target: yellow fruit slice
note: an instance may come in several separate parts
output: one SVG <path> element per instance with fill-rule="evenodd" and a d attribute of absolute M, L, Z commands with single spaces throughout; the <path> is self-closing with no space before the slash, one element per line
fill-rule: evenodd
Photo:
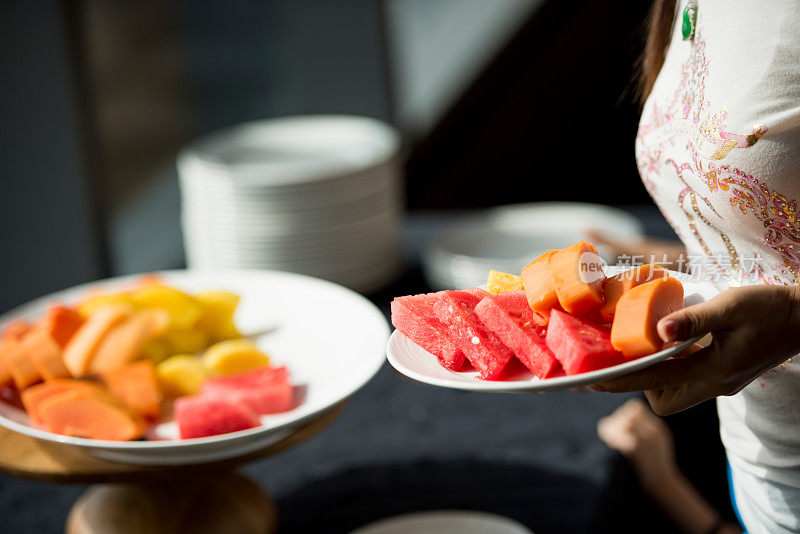
<path fill-rule="evenodd" d="M 202 314 L 196 327 L 204 332 L 213 340 L 217 341 L 237 338 L 241 336 L 234 322 L 234 315 L 240 300 L 239 296 L 230 292 L 218 291 L 207 291 L 193 295 L 202 308 Z"/>
<path fill-rule="evenodd" d="M 170 317 L 170 329 L 188 329 L 194 327 L 203 312 L 202 306 L 191 296 L 177 289 L 159 284 L 154 283 L 145 285 L 129 294 L 130 299 L 140 308 L 160 308 L 166 311 Z"/>
<path fill-rule="evenodd" d="M 176 353 L 172 351 L 170 344 L 166 342 L 163 338 L 154 338 L 146 342 L 141 351 L 142 357 L 147 358 L 156 363 L 161 362 L 171 355 Z"/>
<path fill-rule="evenodd" d="M 195 328 L 190 329 L 171 329 L 164 334 L 163 340 L 169 348 L 170 354 L 193 353 L 199 353 L 206 349 L 210 344 L 209 336 L 204 332 Z"/>
<path fill-rule="evenodd" d="M 188 354 L 173 355 L 156 366 L 156 374 L 163 394 L 173 398 L 182 396 L 193 395 L 199 392 L 202 382 L 207 378 L 207 372 L 201 360 L 196 356 Z"/>
<path fill-rule="evenodd" d="M 502 272 L 494 270 L 490 270 L 487 281 L 486 290 L 492 294 L 497 294 L 509 291 L 524 289 L 523 288 L 522 276 Z"/>
<path fill-rule="evenodd" d="M 79 303 L 76 308 L 83 317 L 87 318 L 100 308 L 106 307 L 111 305 L 116 306 L 132 307 L 133 303 L 129 297 L 124 294 L 104 293 L 90 296 Z"/>
<path fill-rule="evenodd" d="M 258 368 L 268 366 L 270 362 L 269 357 L 257 348 L 255 344 L 249 339 L 234 339 L 220 342 L 210 347 L 202 357 L 206 369 L 215 374 L 224 375 L 249 371 Z"/>

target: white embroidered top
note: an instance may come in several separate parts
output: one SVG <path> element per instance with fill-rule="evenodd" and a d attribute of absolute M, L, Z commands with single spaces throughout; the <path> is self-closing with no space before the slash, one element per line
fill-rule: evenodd
<path fill-rule="evenodd" d="M 755 283 L 800 284 L 800 223 L 796 206 L 800 195 L 800 1 L 698 0 L 697 29 L 693 41 L 682 41 L 681 21 L 685 0 L 679 2 L 666 60 L 643 111 L 636 142 L 637 163 L 646 188 L 687 247 L 694 270 L 723 286 Z M 732 469 L 736 501 L 748 532 L 800 532 L 800 361 L 790 362 L 766 372 L 735 396 L 718 398 L 721 434 Z"/>

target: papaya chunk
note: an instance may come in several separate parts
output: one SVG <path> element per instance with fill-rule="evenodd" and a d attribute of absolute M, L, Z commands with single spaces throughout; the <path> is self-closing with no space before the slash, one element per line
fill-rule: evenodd
<path fill-rule="evenodd" d="M 678 280 L 669 277 L 654 280 L 632 288 L 623 294 L 617 305 L 611 332 L 611 344 L 628 359 L 633 359 L 662 350 L 663 343 L 658 334 L 656 327 L 659 320 L 666 315 L 683 308 L 683 287 Z"/>
<path fill-rule="evenodd" d="M 49 308 L 46 312 L 42 321 L 39 325 L 58 345 L 60 348 L 64 348 L 69 340 L 85 321 L 79 312 L 74 309 L 60 305 L 56 305 Z"/>
<path fill-rule="evenodd" d="M 663 278 L 669 276 L 668 271 L 657 265 L 651 264 L 645 264 L 629 270 L 612 277 L 607 278 L 604 283 L 604 295 L 605 301 L 600 311 L 602 318 L 605 322 L 610 322 L 613 318 L 618 301 L 624 293 L 631 288 L 659 278 Z"/>
<path fill-rule="evenodd" d="M 0 335 L 0 345 L 10 342 L 20 341 L 25 334 L 32 328 L 29 322 L 21 319 L 17 319 L 8 323 Z M 13 380 L 12 375 L 8 367 L 4 364 L 2 355 L 0 357 L 0 387 L 10 384 Z M 0 348 L 0 354 L 4 350 Z"/>
<path fill-rule="evenodd" d="M 131 308 L 123 305 L 109 305 L 96 309 L 71 338 L 64 349 L 64 362 L 73 377 L 79 377 L 87 374 L 92 360 L 98 347 L 106 334 L 117 325 L 129 317 L 131 313 Z"/>
<path fill-rule="evenodd" d="M 10 372 L 3 363 L 0 357 L 0 388 L 9 384 L 13 381 L 12 376 Z"/>
<path fill-rule="evenodd" d="M 582 318 L 592 318 L 599 317 L 599 310 L 603 303 L 603 282 L 605 278 L 597 251 L 593 245 L 585 241 L 581 241 L 554 253 L 549 257 L 548 264 L 554 287 L 561 307 L 569 313 Z"/>
<path fill-rule="evenodd" d="M 2 344 L 12 342 L 18 342 L 31 330 L 32 326 L 28 321 L 21 319 L 15 319 L 8 323 L 0 335 L 0 386 L 4 386 L 14 382 L 19 388 L 19 383 L 13 377 L 10 368 L 4 363 L 2 353 L 7 351 L 16 353 L 19 349 L 3 349 Z M 9 358 L 16 360 L 14 356 L 9 356 Z M 32 381 L 31 383 L 38 381 L 38 378 Z"/>
<path fill-rule="evenodd" d="M 549 250 L 522 268 L 523 287 L 530 307 L 534 311 L 538 313 L 538 317 L 534 316 L 537 323 L 541 326 L 546 326 L 551 309 L 561 309 L 556 291 L 549 268 L 549 259 L 558 250 Z"/>
<path fill-rule="evenodd" d="M 39 325 L 26 335 L 21 342 L 22 348 L 38 372 L 44 380 L 51 380 L 57 378 L 70 377 L 70 373 L 65 364 L 63 359 L 62 348 L 46 329 L 47 327 L 43 325 Z"/>
<path fill-rule="evenodd" d="M 42 401 L 38 408 L 38 414 L 45 429 L 51 432 L 70 436 L 103 440 L 126 441 L 136 439 L 143 435 L 146 427 L 142 419 L 137 417 L 123 405 L 104 392 L 98 392 L 80 389 L 73 389 L 50 396 Z"/>
<path fill-rule="evenodd" d="M 132 410 L 142 416 L 151 419 L 158 419 L 160 412 L 160 404 L 161 396 L 157 382 L 155 367 L 152 360 L 140 360 L 103 374 L 101 378 L 111 394 L 119 399 Z"/>
<path fill-rule="evenodd" d="M 22 403 L 33 423 L 42 426 L 42 421 L 39 412 L 39 407 L 44 400 L 54 395 L 75 389 L 91 390 L 97 392 L 102 392 L 101 388 L 98 384 L 84 380 L 65 378 L 58 378 L 46 382 L 34 385 L 23 390 L 20 396 Z"/>
<path fill-rule="evenodd" d="M 164 332 L 168 326 L 170 320 L 169 315 L 162 309 L 147 309 L 136 312 L 124 321 L 111 328 L 99 343 L 96 351 L 89 364 L 89 370 L 94 373 L 106 373 L 119 368 L 141 356 L 143 347 L 152 338 Z"/>
<path fill-rule="evenodd" d="M 0 345 L 0 361 L 11 376 L 16 387 L 20 391 L 31 385 L 41 381 L 42 377 L 38 370 L 23 347 L 22 342 L 18 340 L 5 340 Z"/>
<path fill-rule="evenodd" d="M 17 319 L 8 323 L 0 336 L 0 342 L 6 341 L 21 340 L 27 332 L 31 331 L 32 326 L 29 322 L 22 319 Z"/>

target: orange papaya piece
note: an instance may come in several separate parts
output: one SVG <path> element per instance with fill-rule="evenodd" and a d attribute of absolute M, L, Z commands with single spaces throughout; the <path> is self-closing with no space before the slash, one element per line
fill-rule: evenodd
<path fill-rule="evenodd" d="M 32 421 L 38 425 L 43 424 L 39 415 L 39 407 L 44 400 L 54 395 L 75 389 L 85 389 L 99 392 L 103 390 L 98 384 L 84 380 L 65 378 L 58 378 L 52 380 L 31 386 L 22 391 L 20 395 L 22 403 Z"/>
<path fill-rule="evenodd" d="M 1 358 L 0 361 L 0 388 L 9 384 L 13 381 L 12 376 L 10 372 L 3 363 Z"/>
<path fill-rule="evenodd" d="M 581 241 L 553 253 L 548 260 L 549 269 L 560 305 L 567 312 L 581 318 L 599 318 L 599 310 L 603 303 L 603 282 L 605 278 L 602 268 L 602 264 L 595 248 L 592 244 L 585 241 Z"/>
<path fill-rule="evenodd" d="M 101 342 L 110 330 L 128 318 L 131 313 L 131 308 L 119 305 L 108 305 L 95 310 L 71 338 L 64 348 L 64 361 L 67 368 L 74 377 L 84 376 L 88 373 L 91 362 Z"/>
<path fill-rule="evenodd" d="M 611 344 L 628 359 L 633 359 L 662 350 L 663 342 L 656 331 L 657 323 L 663 317 L 675 311 L 682 309 L 684 293 L 682 284 L 677 280 L 669 277 L 654 280 L 632 288 L 624 293 L 617 304 L 611 332 Z"/>
<path fill-rule="evenodd" d="M 0 343 L 0 361 L 11 377 L 18 390 L 21 391 L 27 387 L 42 380 L 42 377 L 38 370 L 23 347 L 22 342 L 18 340 L 7 340 Z"/>
<path fill-rule="evenodd" d="M 63 349 L 71 338 L 85 321 L 77 310 L 61 305 L 54 305 L 47 310 L 39 326 L 44 329 L 55 342 Z"/>
<path fill-rule="evenodd" d="M 610 322 L 613 318 L 617 304 L 624 292 L 634 287 L 659 278 L 664 278 L 669 276 L 668 271 L 660 266 L 652 264 L 645 264 L 608 278 L 604 281 L 604 303 L 600 311 L 602 318 L 605 322 Z"/>
<path fill-rule="evenodd" d="M 551 309 L 561 309 L 556 291 L 549 268 L 549 258 L 559 250 L 549 250 L 522 268 L 523 287 L 530 307 L 534 311 L 538 313 L 542 320 L 536 322 L 542 322 L 542 326 L 546 326 Z"/>
<path fill-rule="evenodd" d="M 161 309 L 154 308 L 139 311 L 109 330 L 100 343 L 89 365 L 90 371 L 94 373 L 106 373 L 119 368 L 141 356 L 143 347 L 150 339 L 165 332 L 169 325 L 170 318 L 167 312 Z"/>
<path fill-rule="evenodd" d="M 48 397 L 39 404 L 38 414 L 45 429 L 54 433 L 70 436 L 102 440 L 127 441 L 140 438 L 144 433 L 146 426 L 143 420 L 135 415 L 122 404 L 106 393 L 80 389 L 72 389 Z"/>
<path fill-rule="evenodd" d="M 42 325 L 39 325 L 26 335 L 21 342 L 22 349 L 33 364 L 38 372 L 44 380 L 51 380 L 57 378 L 70 377 L 70 373 L 64 363 L 62 351 L 61 347 Z"/>
<path fill-rule="evenodd" d="M 14 340 L 18 341 L 22 339 L 26 333 L 32 329 L 32 325 L 28 321 L 21 319 L 17 319 L 8 323 L 0 336 L 0 343 Z"/>
<path fill-rule="evenodd" d="M 157 419 L 160 413 L 161 394 L 158 385 L 154 364 L 152 360 L 144 359 L 123 366 L 101 375 L 103 381 L 110 393 L 119 399 L 133 411 L 149 419 Z"/>

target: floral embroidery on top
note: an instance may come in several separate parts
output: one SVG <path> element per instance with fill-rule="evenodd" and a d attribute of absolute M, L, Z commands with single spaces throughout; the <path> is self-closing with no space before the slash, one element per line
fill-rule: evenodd
<path fill-rule="evenodd" d="M 714 113 L 708 110 L 710 104 L 706 99 L 706 82 L 710 69 L 702 30 L 699 26 L 690 53 L 681 65 L 680 81 L 671 97 L 665 102 L 649 101 L 637 134 L 637 161 L 644 184 L 654 198 L 659 199 L 660 173 L 669 168 L 681 186 L 676 198 L 685 222 L 700 249 L 713 263 L 717 263 L 708 242 L 700 232 L 704 228 L 717 234 L 728 257 L 727 265 L 718 264 L 723 274 L 732 275 L 740 268 L 740 257 L 732 240 L 718 225 L 724 218 L 720 211 L 721 202 L 727 201 L 744 215 L 751 214 L 764 224 L 765 232 L 760 241 L 779 255 L 783 264 L 773 267 L 771 275 L 762 281 L 776 283 L 800 283 L 800 230 L 797 213 L 797 201 L 770 189 L 758 179 L 729 165 L 719 165 L 733 150 L 752 148 L 767 132 L 768 128 L 763 125 L 754 126 L 751 133 L 740 134 L 727 131 L 728 111 L 727 106 Z M 689 157 L 688 162 L 677 159 L 683 152 Z M 678 142 L 683 137 L 686 144 Z M 670 221 L 675 229 L 680 227 Z"/>
<path fill-rule="evenodd" d="M 720 173 L 727 174 L 724 181 L 732 185 L 730 201 L 731 206 L 738 208 L 745 216 L 749 213 L 762 223 L 765 229 L 762 242 L 777 252 L 783 259 L 785 270 L 779 270 L 778 274 L 788 274 L 791 278 L 790 282 L 796 284 L 800 283 L 800 228 L 798 224 L 797 199 L 788 200 L 786 196 L 775 190 L 771 190 L 766 184 L 736 168 L 721 166 Z"/>

